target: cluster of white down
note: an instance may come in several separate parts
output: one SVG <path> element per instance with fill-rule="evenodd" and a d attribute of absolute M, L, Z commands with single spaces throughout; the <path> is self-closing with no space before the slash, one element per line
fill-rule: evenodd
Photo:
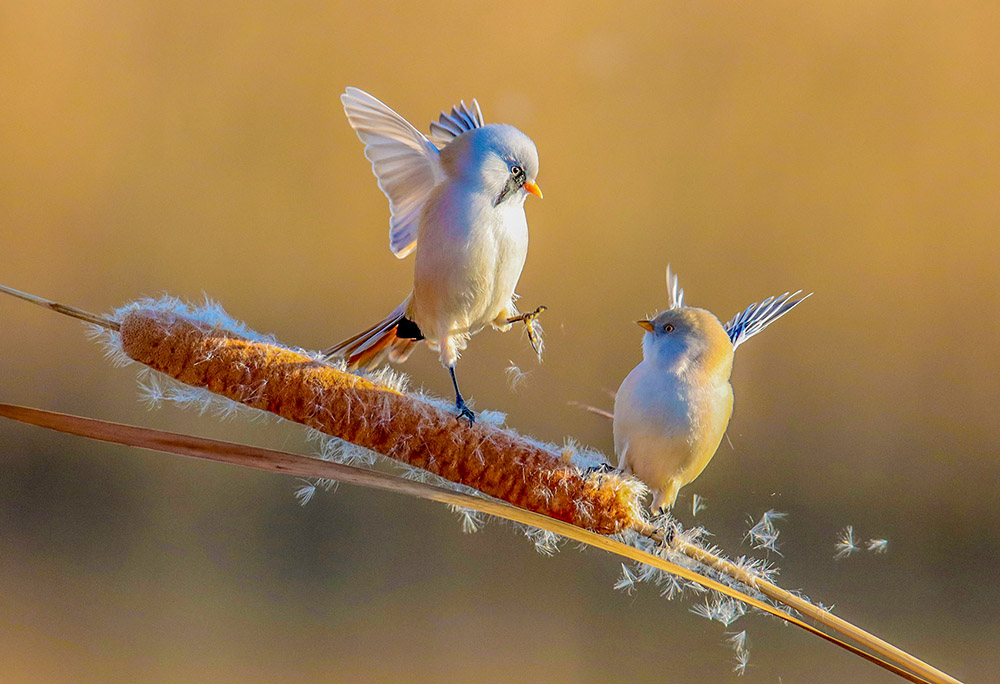
<path fill-rule="evenodd" d="M 636 591 L 640 583 L 649 583 L 655 586 L 662 597 L 671 600 L 689 597 L 694 601 L 689 612 L 720 624 L 729 631 L 735 623 L 749 613 L 762 613 L 758 609 L 749 607 L 743 602 L 707 589 L 701 585 L 645 564 L 635 563 L 630 566 L 623 563 L 621 576 L 614 587 L 630 594 Z M 779 570 L 769 561 L 744 555 L 734 559 L 728 558 L 720 548 L 706 543 L 709 532 L 702 526 L 685 529 L 681 522 L 669 516 L 660 516 L 651 523 L 655 526 L 678 546 L 689 544 L 697 546 L 720 558 L 727 560 L 742 570 L 758 578 L 773 582 Z M 667 544 L 662 544 L 630 531 L 619 535 L 622 541 L 642 550 L 739 590 L 761 601 L 788 612 L 784 606 L 776 604 L 763 594 L 729 576 L 691 558 Z M 746 630 L 727 633 L 727 643 L 734 649 L 734 671 L 739 675 L 743 675 L 749 662 L 749 649 Z M 765 526 L 758 523 L 746 537 L 754 547 L 773 551 L 773 544 L 759 545 L 754 533 L 764 532 L 768 540 L 776 539 L 778 533 L 773 523 L 785 516 L 773 510 L 764 514 Z"/>
<path fill-rule="evenodd" d="M 842 529 L 834 546 L 836 550 L 834 557 L 836 561 L 850 556 L 862 548 L 862 542 L 856 537 L 853 525 L 847 525 Z M 872 538 L 864 543 L 864 547 L 870 552 L 878 554 L 883 554 L 887 552 L 888 548 L 888 540 L 881 538 Z"/>

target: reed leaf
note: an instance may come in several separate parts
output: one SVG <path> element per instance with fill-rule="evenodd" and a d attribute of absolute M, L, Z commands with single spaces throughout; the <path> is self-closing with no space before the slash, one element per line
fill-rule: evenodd
<path fill-rule="evenodd" d="M 281 451 L 60 413 L 24 406 L 0 404 L 0 417 L 100 441 L 305 478 L 317 478 L 420 498 L 470 509 L 495 517 L 538 528 L 630 560 L 646 564 L 740 601 L 816 635 L 890 671 L 906 680 L 920 684 L 935 681 L 921 678 L 836 638 L 765 602 L 664 559 L 610 538 L 540 514 L 518 508 L 502 502 L 470 495 L 388 474 Z"/>

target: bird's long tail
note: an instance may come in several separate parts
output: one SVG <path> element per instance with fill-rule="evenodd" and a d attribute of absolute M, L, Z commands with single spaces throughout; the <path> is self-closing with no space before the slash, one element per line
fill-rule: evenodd
<path fill-rule="evenodd" d="M 323 351 L 325 357 L 337 357 L 346 359 L 348 370 L 373 368 L 387 359 L 393 362 L 404 362 L 422 336 L 417 326 L 406 318 L 406 311 L 410 301 L 408 297 L 384 319 L 370 328 L 339 343 Z"/>

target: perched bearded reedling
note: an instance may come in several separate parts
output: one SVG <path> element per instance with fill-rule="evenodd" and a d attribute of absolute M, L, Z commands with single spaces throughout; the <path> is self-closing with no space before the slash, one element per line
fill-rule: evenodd
<path fill-rule="evenodd" d="M 795 299 L 801 291 L 770 298 L 751 306 L 724 325 L 710 311 L 686 306 L 676 277 L 667 266 L 667 283 L 670 296 L 670 307 L 651 319 L 637 322 L 646 332 L 643 338 L 643 360 L 626 377 L 616 395 L 613 424 L 615 447 L 621 469 L 633 473 L 645 482 L 654 493 L 651 508 L 654 512 L 672 508 L 681 487 L 695 480 L 714 455 L 727 428 L 733 409 L 733 392 L 730 380 L 735 348 L 803 301 L 808 295 Z"/>
<path fill-rule="evenodd" d="M 346 357 L 349 369 L 373 367 L 387 358 L 396 363 L 406 359 L 418 341 L 425 340 L 451 374 L 459 413 L 471 421 L 475 418 L 462 397 L 455 374 L 456 363 L 469 338 L 488 324 L 505 332 L 515 320 L 531 325 L 535 314 L 520 315 L 514 304 L 514 291 L 527 255 L 528 235 L 523 203 L 528 194 L 543 196 L 535 182 L 539 164 L 534 142 L 511 125 L 485 123 L 476 100 L 469 109 L 464 101 L 430 125 L 433 142 L 386 105 L 360 89 L 348 88 L 341 98 L 349 121 L 365 145 L 365 153 L 390 204 L 390 248 L 399 259 L 416 250 L 413 292 L 383 321 L 325 351 L 326 356 Z"/>

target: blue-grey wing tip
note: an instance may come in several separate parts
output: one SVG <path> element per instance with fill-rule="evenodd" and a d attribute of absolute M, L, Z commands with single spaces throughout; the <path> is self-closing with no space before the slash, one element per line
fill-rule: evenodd
<path fill-rule="evenodd" d="M 803 290 L 798 290 L 794 292 L 786 292 L 781 295 L 769 297 L 761 302 L 752 304 L 745 310 L 735 315 L 724 327 L 733 344 L 734 348 L 760 332 L 804 301 L 814 293 L 809 293 L 796 299 Z"/>
<path fill-rule="evenodd" d="M 471 108 L 462 100 L 451 108 L 450 112 L 442 111 L 436 122 L 432 122 L 430 126 L 431 133 L 435 141 L 443 145 L 466 132 L 484 126 L 482 113 L 477 101 L 473 99 Z"/>

